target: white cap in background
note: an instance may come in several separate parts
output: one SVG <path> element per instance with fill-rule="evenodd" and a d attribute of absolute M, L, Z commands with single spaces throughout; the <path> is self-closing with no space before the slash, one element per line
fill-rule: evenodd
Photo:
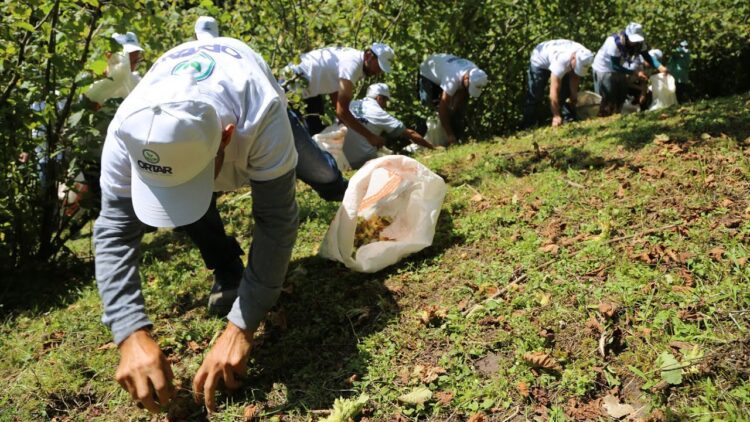
<path fill-rule="evenodd" d="M 196 39 L 203 40 L 218 37 L 219 33 L 218 24 L 215 18 L 208 16 L 200 16 L 197 20 L 194 27 Z"/>
<path fill-rule="evenodd" d="M 468 91 L 471 97 L 475 98 L 480 96 L 484 87 L 488 84 L 488 78 L 486 73 L 482 70 L 478 68 L 473 68 L 469 73 L 469 84 Z"/>
<path fill-rule="evenodd" d="M 369 86 L 367 92 L 366 96 L 373 99 L 380 95 L 389 98 L 391 97 L 388 85 L 384 83 L 376 83 Z"/>
<path fill-rule="evenodd" d="M 372 52 L 376 55 L 381 70 L 386 73 L 390 72 L 391 68 L 391 60 L 395 57 L 395 53 L 388 45 L 380 43 L 373 43 L 371 47 Z"/>
<path fill-rule="evenodd" d="M 215 158 L 220 144 L 222 128 L 220 118 L 209 97 L 199 91 L 195 81 L 182 75 L 168 78 L 160 85 L 159 93 L 173 93 L 155 101 L 142 101 L 143 105 L 124 117 L 116 131 L 116 135 L 126 146 L 130 157 L 132 169 L 131 188 L 133 207 L 138 218 L 146 224 L 157 227 L 175 227 L 193 223 L 204 215 L 209 206 L 213 190 Z"/>
<path fill-rule="evenodd" d="M 659 49 L 651 49 L 653 50 L 649 50 L 648 54 L 653 58 L 654 58 L 659 61 L 661 61 L 663 56 L 663 52 Z"/>
<path fill-rule="evenodd" d="M 631 42 L 637 43 L 639 42 L 643 42 L 645 38 L 643 31 L 642 25 L 638 23 L 632 22 L 627 25 L 625 30 L 625 34 Z"/>
<path fill-rule="evenodd" d="M 123 46 L 123 50 L 127 53 L 130 53 L 136 51 L 144 51 L 140 45 L 137 36 L 132 32 L 128 32 L 124 34 L 114 33 L 112 37 L 116 42 Z"/>
<path fill-rule="evenodd" d="M 575 74 L 582 77 L 586 75 L 594 60 L 594 56 L 592 52 L 585 48 L 575 51 L 576 63 L 574 70 Z"/>

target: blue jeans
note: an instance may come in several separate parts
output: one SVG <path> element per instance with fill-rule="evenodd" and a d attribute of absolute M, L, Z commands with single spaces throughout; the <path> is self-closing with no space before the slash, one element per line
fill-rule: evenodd
<path fill-rule="evenodd" d="M 348 182 L 339 170 L 335 160 L 330 153 L 319 148 L 295 112 L 288 110 L 288 114 L 298 155 L 298 162 L 296 168 L 297 177 L 316 191 L 321 198 L 328 201 L 341 201 L 348 186 Z"/>
<path fill-rule="evenodd" d="M 545 88 L 550 78 L 551 74 L 549 70 L 543 69 L 530 65 L 528 71 L 527 90 L 524 102 L 522 128 L 525 129 L 536 125 L 539 121 L 537 111 L 539 104 L 544 101 Z M 575 106 L 566 102 L 570 95 L 570 71 L 561 80 L 560 92 L 558 96 L 559 102 L 561 106 L 561 113 L 564 121 L 568 122 L 578 120 L 577 112 Z"/>

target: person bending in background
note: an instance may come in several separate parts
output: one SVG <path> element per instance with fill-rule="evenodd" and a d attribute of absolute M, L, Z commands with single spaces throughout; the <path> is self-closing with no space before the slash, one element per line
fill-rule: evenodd
<path fill-rule="evenodd" d="M 550 88 L 549 94 L 553 128 L 562 125 L 563 121 L 569 122 L 578 120 L 576 109 L 577 99 L 581 78 L 585 76 L 593 61 L 593 53 L 578 42 L 561 39 L 539 43 L 532 51 L 528 73 L 528 85 L 524 104 L 522 128 L 527 129 L 538 123 L 537 108 L 543 97 L 544 89 L 548 80 L 550 80 Z"/>
<path fill-rule="evenodd" d="M 360 100 L 353 101 L 350 106 L 351 113 L 371 132 L 380 136 L 385 136 L 391 139 L 400 138 L 405 138 L 417 145 L 431 149 L 435 148 L 415 131 L 405 127 L 405 125 L 386 111 L 388 102 L 391 96 L 388 85 L 384 83 L 378 83 L 368 86 L 366 97 Z M 365 162 L 378 157 L 378 148 L 357 132 L 353 131 L 347 131 L 343 151 L 352 168 L 360 168 Z"/>
<path fill-rule="evenodd" d="M 420 65 L 418 87 L 420 100 L 423 105 L 437 110 L 439 122 L 447 134 L 447 145 L 452 145 L 462 138 L 465 130 L 465 114 L 469 96 L 477 99 L 488 82 L 487 74 L 471 61 L 449 54 L 435 54 L 430 56 Z"/>
<path fill-rule="evenodd" d="M 620 112 L 627 93 L 627 75 L 634 73 L 643 80 L 647 80 L 648 76 L 642 71 L 635 72 L 623 66 L 624 62 L 637 55 L 642 56 L 643 60 L 655 69 L 662 73 L 668 73 L 667 68 L 649 55 L 642 26 L 638 23 L 630 22 L 624 31 L 610 35 L 596 54 L 593 64 L 595 90 L 602 98 L 599 113 L 600 117 L 608 116 Z"/>

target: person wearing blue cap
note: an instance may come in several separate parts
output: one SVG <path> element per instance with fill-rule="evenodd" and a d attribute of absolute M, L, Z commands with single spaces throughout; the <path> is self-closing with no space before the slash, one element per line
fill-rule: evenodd
<path fill-rule="evenodd" d="M 648 80 L 648 75 L 642 71 L 636 72 L 624 66 L 624 62 L 637 55 L 642 56 L 643 60 L 655 69 L 662 73 L 668 73 L 667 68 L 648 54 L 649 49 L 646 43 L 642 25 L 631 21 L 623 31 L 610 35 L 596 54 L 592 67 L 594 76 L 594 85 L 596 93 L 602 97 L 599 114 L 602 118 L 621 111 L 627 92 L 627 75 L 634 73 L 643 80 Z"/>
<path fill-rule="evenodd" d="M 528 87 L 524 103 L 522 129 L 534 126 L 537 122 L 537 108 L 543 97 L 544 89 L 550 79 L 550 89 L 549 94 L 553 128 L 563 123 L 563 119 L 568 122 L 578 120 L 576 111 L 577 95 L 581 79 L 586 74 L 594 59 L 593 53 L 578 42 L 562 39 L 543 42 L 537 45 L 532 52 L 528 72 Z"/>

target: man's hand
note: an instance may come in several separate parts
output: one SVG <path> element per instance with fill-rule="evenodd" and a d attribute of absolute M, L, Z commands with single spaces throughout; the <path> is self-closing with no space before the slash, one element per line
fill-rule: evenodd
<path fill-rule="evenodd" d="M 158 345 L 151 337 L 146 329 L 141 329 L 133 333 L 119 345 L 120 355 L 120 361 L 115 377 L 119 384 L 130 393 L 131 397 L 153 413 L 157 413 L 166 408 L 169 403 L 175 396 L 175 390 L 172 383 L 173 375 L 170 365 L 161 351 Z M 155 396 L 159 401 L 154 400 Z"/>
<path fill-rule="evenodd" d="M 369 139 L 368 140 L 369 143 L 377 148 L 382 148 L 385 144 L 385 139 L 382 137 L 373 133 L 371 133 L 371 135 Z"/>
<path fill-rule="evenodd" d="M 637 76 L 639 78 L 643 80 L 647 80 L 649 79 L 647 74 L 646 73 L 642 71 L 638 71 Z"/>
<path fill-rule="evenodd" d="M 193 381 L 194 400 L 199 403 L 202 395 L 206 408 L 211 412 L 215 411 L 215 393 L 221 380 L 228 390 L 235 390 L 241 385 L 236 379 L 237 375 L 243 376 L 246 372 L 247 362 L 252 346 L 252 333 L 243 330 L 229 322 L 226 328 L 206 356 Z"/>
<path fill-rule="evenodd" d="M 561 116 L 554 116 L 552 120 L 552 127 L 556 127 L 561 126 L 563 121 Z"/>

